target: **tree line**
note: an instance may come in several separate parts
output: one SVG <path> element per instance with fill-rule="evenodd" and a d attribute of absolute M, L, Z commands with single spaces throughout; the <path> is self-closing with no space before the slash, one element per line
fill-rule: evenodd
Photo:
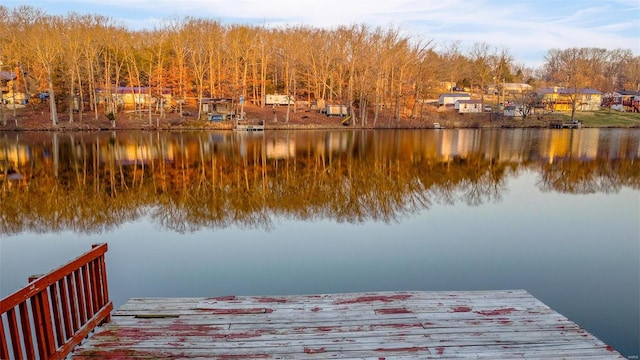
<path fill-rule="evenodd" d="M 453 84 L 483 93 L 487 85 L 518 82 L 540 85 L 551 84 L 579 87 L 593 87 L 603 91 L 622 88 L 637 89 L 640 83 L 640 57 L 625 49 L 608 50 L 595 48 L 551 49 L 545 58 L 545 65 L 538 69 L 532 69 L 517 61 L 507 47 L 493 47 L 486 43 L 477 43 L 463 51 L 458 41 L 442 46 L 433 41 L 406 34 L 398 28 L 370 27 L 362 24 L 346 25 L 328 29 L 300 26 L 274 28 L 258 25 L 225 24 L 217 20 L 191 17 L 167 20 L 152 29 L 131 30 L 111 18 L 100 15 L 71 13 L 63 16 L 50 15 L 32 6 L 8 7 L 0 6 L 0 58 L 2 70 L 15 72 L 26 93 L 32 93 L 32 88 L 48 92 L 52 124 L 58 123 L 58 112 L 68 113 L 68 121 L 81 120 L 86 109 L 95 119 L 111 111 L 99 102 L 98 91 L 123 86 L 147 88 L 151 96 L 161 97 L 163 89 L 170 89 L 181 115 L 184 102 L 194 104 L 203 98 L 230 97 L 237 99 L 240 95 L 255 105 L 264 106 L 265 95 L 277 93 L 308 101 L 323 100 L 347 105 L 354 122 L 376 124 L 382 111 L 391 112 L 396 119 L 419 117 L 424 111 L 424 99 L 434 98 Z M 77 115 L 75 103 L 82 104 Z"/>

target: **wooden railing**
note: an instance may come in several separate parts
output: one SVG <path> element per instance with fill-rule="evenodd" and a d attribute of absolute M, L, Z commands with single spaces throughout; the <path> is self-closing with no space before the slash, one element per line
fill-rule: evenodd
<path fill-rule="evenodd" d="M 107 250 L 107 244 L 92 245 L 91 250 L 65 265 L 32 281 L 24 288 L 0 300 L 0 359 L 63 359 L 98 325 L 109 320 L 113 306 L 108 294 L 106 270 L 104 256 Z"/>

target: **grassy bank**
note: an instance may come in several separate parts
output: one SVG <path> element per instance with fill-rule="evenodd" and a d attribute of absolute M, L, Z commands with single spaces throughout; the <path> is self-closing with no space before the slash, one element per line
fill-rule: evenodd
<path fill-rule="evenodd" d="M 596 112 L 579 112 L 575 114 L 575 119 L 582 121 L 585 127 L 640 127 L 640 113 L 620 112 L 613 110 L 604 109 Z M 564 115 L 568 120 L 570 117 L 570 113 Z"/>

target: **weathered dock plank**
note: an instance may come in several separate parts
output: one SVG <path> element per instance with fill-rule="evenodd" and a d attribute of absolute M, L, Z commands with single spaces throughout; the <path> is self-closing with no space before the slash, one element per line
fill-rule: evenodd
<path fill-rule="evenodd" d="M 523 290 L 507 291 L 437 292 L 393 292 L 284 296 L 231 296 L 208 298 L 131 299 L 113 314 L 111 322 L 99 328 L 91 338 L 75 350 L 72 359 L 147 358 L 234 359 L 254 358 L 277 359 L 312 359 L 329 358 L 352 359 L 404 358 L 411 359 L 508 359 L 512 358 L 545 359 L 624 359 L 615 350 Z"/>

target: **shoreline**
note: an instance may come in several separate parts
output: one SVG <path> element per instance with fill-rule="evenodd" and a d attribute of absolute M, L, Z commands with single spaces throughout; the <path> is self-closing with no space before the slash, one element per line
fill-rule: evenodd
<path fill-rule="evenodd" d="M 241 123 L 251 125 L 264 124 L 264 131 L 295 130 L 416 130 L 439 129 L 436 124 L 445 129 L 479 129 L 552 128 L 560 122 L 565 125 L 570 123 L 569 115 L 564 113 L 555 113 L 551 116 L 542 115 L 528 118 L 508 118 L 496 113 L 460 114 L 449 111 L 431 111 L 424 114 L 419 118 L 411 118 L 403 117 L 398 121 L 387 114 L 380 116 L 374 125 L 372 115 L 367 120 L 367 125 L 361 125 L 356 122 L 344 127 L 342 123 L 343 117 L 325 115 L 311 109 L 301 108 L 287 112 L 286 107 L 269 107 L 247 106 L 245 110 L 245 120 Z M 54 125 L 48 112 L 41 105 L 19 109 L 15 117 L 10 113 L 2 114 L 7 125 L 0 124 L 0 133 L 13 132 L 63 132 L 118 131 L 200 131 L 233 130 L 233 122 L 229 120 L 218 122 L 206 120 L 197 120 L 192 108 L 180 115 L 176 113 L 154 114 L 151 118 L 147 115 L 122 114 L 115 120 L 115 125 L 102 114 L 96 119 L 94 113 L 73 114 L 74 121 L 69 121 L 70 113 L 58 113 L 58 123 Z M 575 115 L 575 120 L 580 122 L 580 128 L 620 128 L 627 129 L 640 128 L 640 114 L 618 113 L 582 112 Z"/>
<path fill-rule="evenodd" d="M 174 125 L 170 124 L 138 126 L 134 125 L 116 126 L 81 123 L 73 123 L 69 124 L 60 124 L 56 126 L 34 126 L 27 127 L 15 126 L 0 126 L 0 133 L 29 132 L 94 132 L 117 131 L 234 131 L 232 124 L 198 124 Z M 445 126 L 441 128 L 435 128 L 429 124 L 399 124 L 394 126 L 366 125 L 352 125 L 346 126 L 330 124 L 265 124 L 263 129 L 257 131 L 287 131 L 292 130 L 303 131 L 326 130 L 438 130 L 461 129 L 555 129 L 560 130 L 564 129 L 542 124 L 512 124 L 502 123 L 500 124 L 474 125 L 464 126 Z M 625 126 L 621 125 L 588 125 L 582 125 L 571 129 L 639 129 L 640 125 Z"/>

